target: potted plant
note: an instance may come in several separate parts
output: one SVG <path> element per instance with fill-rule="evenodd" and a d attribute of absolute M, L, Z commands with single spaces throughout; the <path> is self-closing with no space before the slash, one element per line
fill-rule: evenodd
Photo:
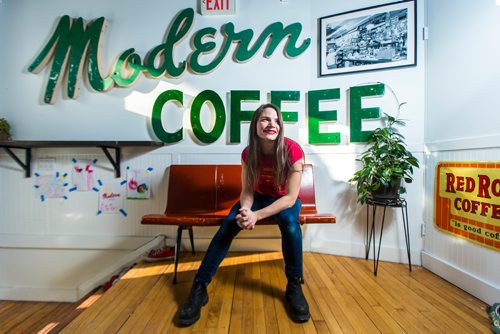
<path fill-rule="evenodd" d="M 419 162 L 406 147 L 405 139 L 395 126 L 403 126 L 406 124 L 403 120 L 399 119 L 399 111 L 404 103 L 398 105 L 398 115 L 394 117 L 384 113 L 385 126 L 375 129 L 367 141 L 369 147 L 360 157 L 363 167 L 359 170 L 355 172 L 353 177 L 348 182 L 355 182 L 358 196 L 358 202 L 365 203 L 367 197 L 378 199 L 399 198 L 399 195 L 406 192 L 403 182 L 408 183 L 412 183 L 413 167 L 419 168 Z"/>
<path fill-rule="evenodd" d="M 5 118 L 0 118 L 0 141 L 5 141 L 10 139 L 11 135 L 10 130 L 11 128 L 9 123 L 8 122 Z"/>

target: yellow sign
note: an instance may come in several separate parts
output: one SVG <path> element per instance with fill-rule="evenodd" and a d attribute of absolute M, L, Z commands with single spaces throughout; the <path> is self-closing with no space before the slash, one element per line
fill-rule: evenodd
<path fill-rule="evenodd" d="M 436 169 L 435 223 L 438 228 L 444 231 L 493 249 L 500 250 L 500 162 L 441 162 Z"/>

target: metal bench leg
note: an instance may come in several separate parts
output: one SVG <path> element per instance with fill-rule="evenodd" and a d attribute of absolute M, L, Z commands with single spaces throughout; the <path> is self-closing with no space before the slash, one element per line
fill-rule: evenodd
<path fill-rule="evenodd" d="M 174 269 L 173 284 L 176 284 L 177 282 L 176 278 L 177 274 L 177 270 L 181 243 L 182 232 L 184 228 L 182 226 L 178 226 L 176 244 L 175 248 L 174 265 Z"/>
<path fill-rule="evenodd" d="M 191 244 L 192 252 L 192 254 L 195 254 L 194 245 L 194 243 L 193 228 L 192 226 L 188 227 L 190 240 Z"/>

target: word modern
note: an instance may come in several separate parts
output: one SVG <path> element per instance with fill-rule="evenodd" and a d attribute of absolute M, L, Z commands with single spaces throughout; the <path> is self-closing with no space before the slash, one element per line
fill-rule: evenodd
<path fill-rule="evenodd" d="M 293 23 L 285 27 L 281 22 L 275 22 L 268 26 L 255 41 L 252 41 L 254 34 L 253 30 L 248 29 L 237 32 L 233 23 L 226 23 L 221 28 L 221 33 L 224 40 L 216 51 L 218 45 L 214 42 L 217 29 L 210 27 L 203 28 L 195 32 L 191 39 L 193 51 L 187 55 L 180 63 L 173 58 L 175 48 L 186 36 L 193 24 L 194 11 L 191 7 L 181 11 L 174 19 L 163 43 L 152 48 L 142 60 L 133 47 L 124 51 L 116 61 L 110 75 L 104 77 L 100 70 L 99 50 L 105 19 L 101 17 L 85 25 L 82 18 L 72 19 L 66 15 L 61 17 L 54 32 L 42 50 L 28 68 L 30 72 L 39 73 L 52 59 L 52 63 L 44 97 L 45 103 L 55 103 L 54 92 L 67 74 L 66 94 L 70 98 L 77 98 L 80 75 L 85 70 L 90 85 L 95 91 L 104 92 L 114 87 L 127 87 L 135 83 L 143 72 L 152 78 L 166 77 L 178 79 L 187 69 L 196 74 L 206 74 L 217 68 L 226 56 L 231 46 L 235 44 L 233 59 L 239 63 L 248 61 L 259 51 L 266 41 L 268 42 L 263 56 L 267 58 L 272 56 L 282 40 L 286 39 L 284 54 L 290 58 L 297 57 L 309 47 L 312 39 L 306 38 L 297 46 L 302 29 L 301 23 Z M 217 51 L 215 57 L 211 55 Z"/>

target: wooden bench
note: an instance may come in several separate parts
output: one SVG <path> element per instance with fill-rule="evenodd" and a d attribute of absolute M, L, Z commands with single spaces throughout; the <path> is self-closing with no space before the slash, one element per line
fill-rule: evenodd
<path fill-rule="evenodd" d="M 217 226 L 221 224 L 231 208 L 239 199 L 241 188 L 241 165 L 171 165 L 169 172 L 168 193 L 165 214 L 147 214 L 142 217 L 141 224 L 164 225 L 173 225 L 178 226 L 177 233 L 174 263 L 174 275 L 173 282 L 176 283 L 176 278 L 181 240 L 183 230 L 188 230 L 193 254 L 194 249 L 193 226 Z M 336 217 L 332 214 L 318 214 L 316 207 L 313 176 L 313 166 L 305 163 L 303 172 L 299 196 L 302 202 L 302 207 L 299 219 L 301 224 L 336 223 Z M 277 224 L 274 216 L 257 222 L 257 225 Z"/>

